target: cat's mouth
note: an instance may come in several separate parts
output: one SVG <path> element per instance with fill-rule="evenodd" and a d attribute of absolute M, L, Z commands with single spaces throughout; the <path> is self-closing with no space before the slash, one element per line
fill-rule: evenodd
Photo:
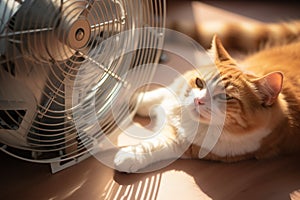
<path fill-rule="evenodd" d="M 206 123 L 210 121 L 210 116 L 206 115 L 207 114 L 203 112 L 205 111 L 200 111 L 202 110 L 198 107 L 200 106 L 196 106 L 193 110 L 194 116 L 199 120 L 202 122 L 206 122 Z"/>

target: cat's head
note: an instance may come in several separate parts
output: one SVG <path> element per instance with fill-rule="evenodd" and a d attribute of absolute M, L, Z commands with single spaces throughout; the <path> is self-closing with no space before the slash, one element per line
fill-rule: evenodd
<path fill-rule="evenodd" d="M 233 132 L 257 126 L 269 116 L 272 108 L 277 102 L 278 96 L 282 90 L 283 76 L 281 72 L 273 72 L 260 77 L 256 75 L 244 71 L 240 68 L 235 60 L 230 56 L 221 43 L 220 39 L 215 36 L 212 42 L 212 47 L 210 51 L 215 65 L 215 71 L 211 71 L 208 73 L 202 73 L 201 76 L 195 74 L 190 80 L 190 84 L 192 88 L 195 111 L 200 122 L 205 123 L 213 123 L 217 124 L 222 122 L 222 118 L 225 119 L 225 128 L 230 129 L 234 129 Z"/>

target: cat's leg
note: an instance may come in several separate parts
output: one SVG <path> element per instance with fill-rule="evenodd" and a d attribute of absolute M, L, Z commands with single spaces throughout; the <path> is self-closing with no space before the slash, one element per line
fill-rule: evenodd
<path fill-rule="evenodd" d="M 140 102 L 138 106 L 137 113 L 139 115 L 143 117 L 154 116 L 156 115 L 156 112 L 152 112 L 150 111 L 155 111 L 154 107 L 160 105 L 161 105 L 162 101 L 169 96 L 170 96 L 170 92 L 165 88 L 160 88 L 154 90 L 141 93 L 138 95 L 138 99 Z"/>
<path fill-rule="evenodd" d="M 119 150 L 115 156 L 114 162 L 116 170 L 129 173 L 136 172 L 152 164 L 160 161 L 179 158 L 184 152 L 184 142 L 175 136 L 171 137 L 166 134 L 162 133 L 161 134 L 152 139 L 147 140 L 137 145 L 130 146 L 124 147 Z M 169 127 L 163 130 L 168 132 Z"/>

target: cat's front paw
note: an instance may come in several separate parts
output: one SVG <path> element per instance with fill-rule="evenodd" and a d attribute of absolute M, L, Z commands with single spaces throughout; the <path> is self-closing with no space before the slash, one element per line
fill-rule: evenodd
<path fill-rule="evenodd" d="M 145 159 L 143 155 L 142 154 L 138 154 L 133 151 L 132 147 L 124 147 L 119 150 L 115 156 L 114 161 L 115 169 L 122 172 L 132 173 L 136 172 L 140 169 L 144 168 L 147 164 Z"/>

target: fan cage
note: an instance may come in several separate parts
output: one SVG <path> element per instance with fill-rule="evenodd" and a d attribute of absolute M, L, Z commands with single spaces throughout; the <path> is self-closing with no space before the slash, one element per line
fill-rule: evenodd
<path fill-rule="evenodd" d="M 95 147 L 103 135 L 113 132 L 117 126 L 116 121 L 124 121 L 127 117 L 128 105 L 120 106 L 120 114 L 116 120 L 111 111 L 111 105 L 120 94 L 122 88 L 126 87 L 126 73 L 135 67 L 149 64 L 153 67 L 142 70 L 133 78 L 135 83 L 151 80 L 158 62 L 163 43 L 163 28 L 165 24 L 165 1 L 157 0 L 108 0 L 104 1 L 56 0 L 5 0 L 0 3 L 0 39 L 0 133 L 1 150 L 11 155 L 24 160 L 43 163 L 50 163 L 67 161 L 71 159 L 77 159 Z M 87 123 L 83 124 L 84 128 L 76 127 L 74 120 L 74 113 L 83 111 L 86 115 L 80 116 L 86 119 Z M 88 121 L 90 112 L 89 107 L 92 100 L 95 104 L 93 112 L 96 112 L 96 121 Z M 93 129 L 95 124 L 101 127 L 101 132 L 88 132 L 87 129 Z M 130 105 L 129 109 L 133 115 L 138 101 Z"/>

